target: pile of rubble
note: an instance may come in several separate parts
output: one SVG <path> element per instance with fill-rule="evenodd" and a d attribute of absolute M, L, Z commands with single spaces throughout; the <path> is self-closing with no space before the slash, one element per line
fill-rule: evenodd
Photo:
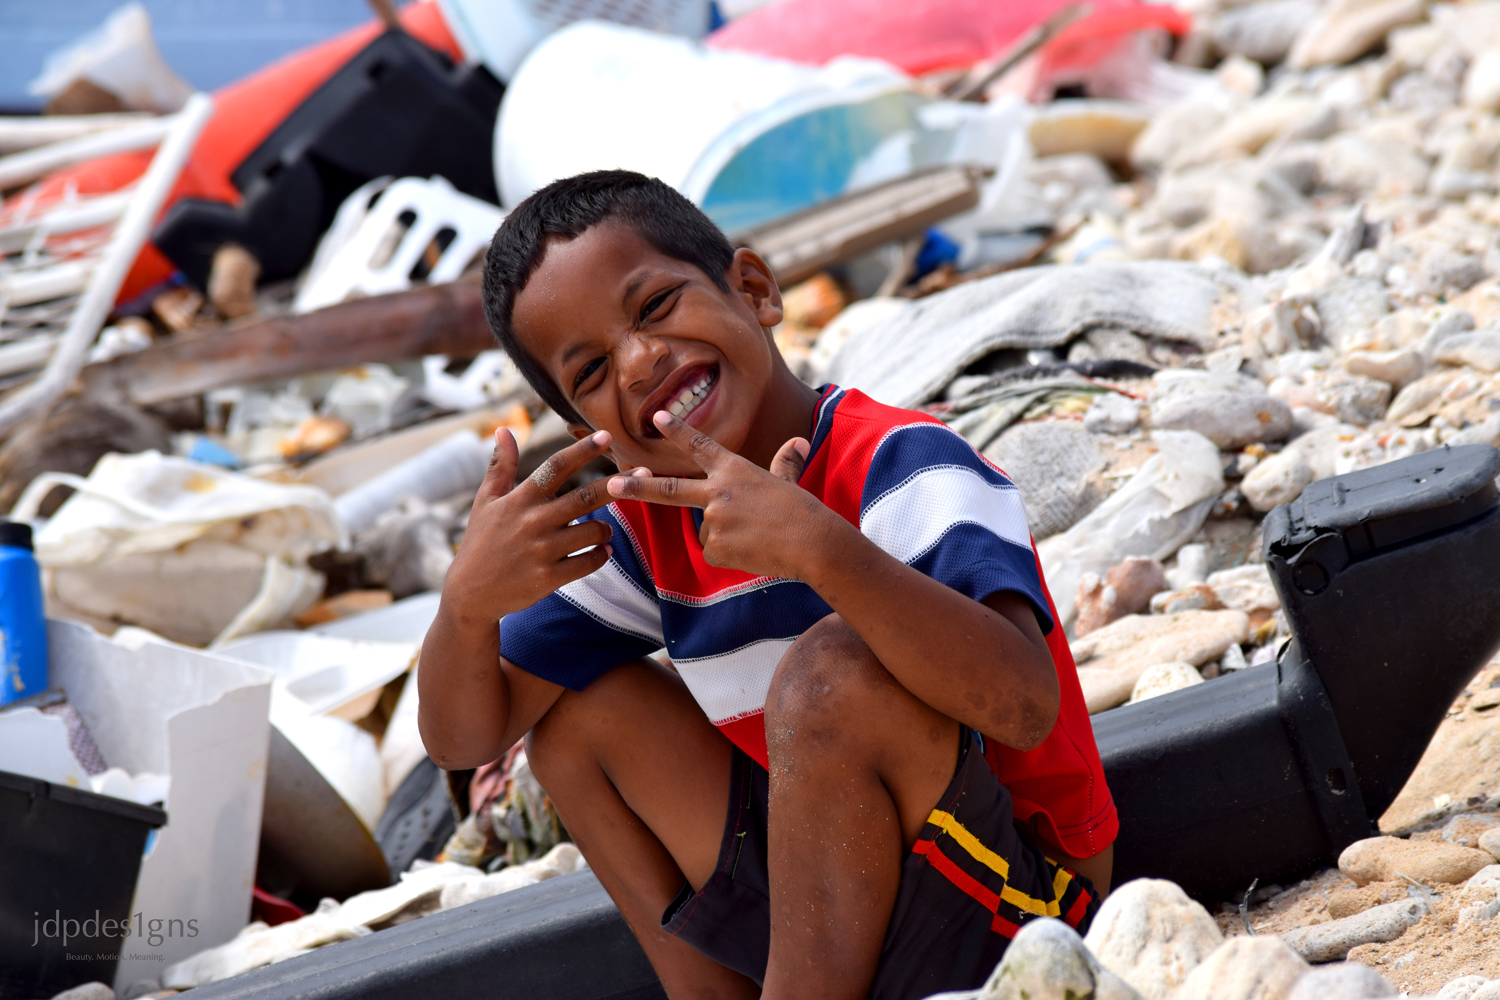
<path fill-rule="evenodd" d="M 765 227 L 745 238 L 798 282 L 785 290 L 787 319 L 774 336 L 808 383 L 834 382 L 938 416 L 1010 475 L 1019 488 L 1092 714 L 1273 662 L 1290 633 L 1262 554 L 1262 518 L 1316 481 L 1446 445 L 1500 441 L 1500 1 L 1422 4 L 1419 0 L 1192 0 L 1193 27 L 1167 63 L 1146 48 L 1114 78 L 1091 77 L 1089 94 L 983 119 L 984 129 L 1024 128 L 1036 155 L 1000 183 L 969 163 L 914 170 L 900 198 L 949 199 L 896 227 L 852 233 L 827 260 Z M 483 241 L 467 230 L 445 244 L 400 222 L 398 198 L 417 199 L 491 232 L 499 211 L 440 182 L 378 179 L 351 195 L 314 254 L 305 281 L 262 280 L 262 262 L 232 243 L 214 252 L 203 282 L 160 288 L 96 335 L 185 155 L 158 155 L 157 201 L 133 207 L 129 193 L 70 201 L 32 215 L 13 193 L 0 227 L 0 403 L 0 501 L 36 524 L 51 610 L 110 631 L 127 622 L 177 642 L 247 659 L 257 632 L 326 627 L 437 590 L 463 532 L 495 428 L 508 425 L 522 442 L 522 476 L 572 438 L 493 346 L 473 270 Z M 1258 886 L 1212 915 L 1168 883 L 1133 882 L 1113 894 L 1085 942 L 1045 921 L 1027 928 L 980 996 L 1266 999 L 1424 994 L 1494 1000 L 1500 975 L 1500 665 L 1491 664 L 1459 698 L 1381 831 L 1299 886 Z M 319 906 L 305 884 L 276 887 L 305 904 L 170 967 L 157 985 L 182 989 L 578 868 L 582 864 L 515 753 L 450 792 L 422 761 L 409 665 L 426 621 L 397 634 L 344 632 L 343 639 L 388 643 L 389 672 L 362 646 L 366 680 L 304 706 L 364 768 L 360 792 L 308 742 L 296 744 L 356 813 L 359 852 L 398 841 L 383 815 L 420 801 L 461 812 L 375 865 L 377 875 Z M 169 119 L 110 117 L 60 164 L 106 149 L 146 150 L 177 128 L 188 145 L 207 107 Z M 990 251 L 917 267 L 929 227 L 981 205 L 984 222 L 1029 220 L 1027 231 L 978 235 Z M 277 663 L 270 722 L 302 735 L 283 695 L 331 663 Z M 983 76 L 993 108 L 1038 86 L 1034 59 Z M 345 264 L 374 247 L 402 264 L 394 286 L 359 285 Z M 875 213 L 847 203 L 823 221 L 853 230 Z M 907 80 L 912 93 L 952 92 L 950 80 Z"/>

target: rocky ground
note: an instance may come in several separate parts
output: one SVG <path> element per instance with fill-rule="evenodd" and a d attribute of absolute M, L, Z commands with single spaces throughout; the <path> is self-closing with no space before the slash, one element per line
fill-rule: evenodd
<path fill-rule="evenodd" d="M 1285 935 L 1298 929 L 1324 927 L 1382 906 L 1420 900 L 1426 905 L 1421 917 L 1390 940 L 1356 944 L 1347 954 L 1348 960 L 1375 968 L 1399 990 L 1416 995 L 1437 995 L 1449 984 L 1474 976 L 1500 981 L 1500 921 L 1482 915 L 1488 908 L 1499 912 L 1500 869 L 1484 870 L 1500 860 L 1483 847 L 1500 849 L 1500 711 L 1500 663 L 1491 663 L 1456 702 L 1406 788 L 1381 820 L 1381 831 L 1401 840 L 1379 843 L 1380 864 L 1350 849 L 1337 868 L 1326 869 L 1291 887 L 1259 886 L 1243 919 L 1234 900 L 1219 904 L 1214 918 L 1226 937 L 1249 934 L 1245 919 L 1257 935 Z M 1465 909 L 1483 908 L 1465 918 Z"/>
<path fill-rule="evenodd" d="M 1314 482 L 1448 444 L 1500 443 L 1500 60 L 1500 2 L 1414 4 L 1403 0 L 1195 0 L 1195 34 L 1180 46 L 1176 58 L 1203 66 L 1183 97 L 1141 118 L 1127 153 L 1103 149 L 1039 156 L 1030 167 L 1032 195 L 1068 237 L 1048 259 L 1080 266 L 1077 288 L 1103 263 L 1137 267 L 1154 260 L 1196 261 L 1202 268 L 1152 277 L 1187 299 L 1208 283 L 1213 303 L 1193 330 L 1152 329 L 1149 322 L 1095 323 L 1045 350 L 999 350 L 962 370 L 926 405 L 1010 474 L 1022 490 L 1050 585 L 1069 628 L 1091 712 L 1162 693 L 1269 659 L 1289 634 L 1261 560 L 1260 519 Z M 891 321 L 886 299 L 842 305 L 826 276 L 788 291 L 788 321 L 777 337 L 810 379 L 848 374 L 848 345 Z M 935 274 L 904 290 L 935 312 L 984 298 L 971 275 Z M 1041 110 L 1031 135 L 1041 153 L 1057 146 L 1046 129 L 1068 115 L 1061 103 Z M 1138 493 L 1171 493 L 1144 528 Z M 1094 101 L 1088 114 L 1109 117 L 1109 109 Z"/>

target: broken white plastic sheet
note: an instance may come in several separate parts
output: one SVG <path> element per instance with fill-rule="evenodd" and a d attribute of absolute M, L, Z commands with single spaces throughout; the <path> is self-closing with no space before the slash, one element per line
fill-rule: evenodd
<path fill-rule="evenodd" d="M 307 566 L 306 559 L 317 551 L 348 546 L 348 535 L 327 494 L 314 487 L 267 483 L 213 466 L 148 451 L 135 455 L 106 455 L 87 478 L 54 472 L 41 475 L 22 494 L 10 516 L 30 522 L 54 485 L 68 485 L 77 490 L 34 535 L 48 597 L 97 620 L 134 623 L 171 639 L 199 646 L 278 625 L 310 605 L 322 593 L 323 577 Z"/>
<path fill-rule="evenodd" d="M 74 788 L 90 789 L 89 775 L 71 750 L 67 725 L 60 716 L 44 714 L 35 708 L 27 707 L 0 712 L 0 770 Z"/>
<path fill-rule="evenodd" d="M 413 285 L 418 267 L 428 267 L 424 283 L 437 284 L 454 281 L 486 247 L 505 215 L 495 206 L 457 191 L 443 177 L 407 178 L 391 182 L 384 178 L 366 184 L 348 197 L 321 242 L 293 305 L 294 312 L 304 313 L 355 298 L 401 291 Z"/>
<path fill-rule="evenodd" d="M 384 607 L 317 626 L 309 631 L 328 636 L 353 638 L 372 641 L 414 643 L 419 647 L 436 615 L 441 595 L 435 591 L 403 599 Z M 394 708 L 379 749 L 386 796 L 390 796 L 418 763 L 428 756 L 418 728 L 419 693 L 415 665 Z"/>
<path fill-rule="evenodd" d="M 122 955 L 114 983 L 120 992 L 142 979 L 159 977 L 164 966 L 235 936 L 248 919 L 257 856 L 266 769 L 271 675 L 258 667 L 144 636 L 140 630 L 123 629 L 111 640 L 78 623 L 48 620 L 51 677 L 83 718 L 105 762 L 133 774 L 148 772 L 171 777 L 164 807 L 169 817 L 143 861 L 130 913 L 196 921 L 197 935 L 167 937 L 161 945 L 133 950 L 162 956 L 162 961 Z"/>
<path fill-rule="evenodd" d="M 1076 614 L 1076 594 L 1083 574 L 1091 572 L 1103 576 L 1111 567 L 1131 556 L 1166 559 L 1198 532 L 1215 498 L 1224 490 L 1220 452 L 1210 440 L 1194 431 L 1154 431 L 1150 437 L 1157 450 L 1119 490 L 1065 532 L 1038 543 L 1038 553 L 1062 626 L 1067 627 Z"/>
<path fill-rule="evenodd" d="M 261 665 L 277 674 L 277 686 L 302 704 L 310 714 L 329 715 L 355 723 L 373 709 L 384 686 L 407 671 L 415 661 L 419 644 L 412 642 L 387 642 L 328 636 L 288 630 L 273 630 L 246 636 L 216 646 L 217 653 Z"/>

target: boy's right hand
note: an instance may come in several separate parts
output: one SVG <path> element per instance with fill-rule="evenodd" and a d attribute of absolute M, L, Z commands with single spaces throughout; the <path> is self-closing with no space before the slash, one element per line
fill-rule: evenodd
<path fill-rule="evenodd" d="M 466 624 L 492 626 L 504 615 L 525 609 L 562 586 L 596 571 L 610 559 L 611 528 L 602 522 L 592 521 L 574 525 L 570 522 L 612 502 L 601 478 L 560 496 L 555 491 L 572 475 L 609 448 L 610 434 L 602 430 L 556 453 L 521 484 L 514 482 L 520 452 L 511 431 L 501 427 L 496 433 L 494 456 L 473 505 L 466 534 L 446 577 L 441 598 L 449 615 Z"/>

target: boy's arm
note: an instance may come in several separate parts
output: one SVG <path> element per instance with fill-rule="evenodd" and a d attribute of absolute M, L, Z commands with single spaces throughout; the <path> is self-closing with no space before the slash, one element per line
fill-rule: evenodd
<path fill-rule="evenodd" d="M 500 658 L 498 620 L 504 615 L 525 609 L 562 586 L 596 571 L 610 558 L 610 527 L 598 521 L 571 522 L 609 503 L 611 498 L 596 482 L 559 496 L 555 489 L 609 446 L 609 434 L 600 431 L 555 454 L 521 485 L 513 482 L 520 454 L 509 430 L 498 431 L 494 459 L 476 498 L 465 537 L 444 582 L 438 613 L 423 642 L 419 667 L 419 728 L 430 757 L 445 769 L 473 767 L 496 759 L 535 725 L 564 690 Z"/>
<path fill-rule="evenodd" d="M 419 727 L 430 756 L 441 767 L 448 770 L 475 767 L 499 758 L 537 723 L 558 699 L 565 688 L 530 674 L 499 656 L 499 630 L 494 623 L 460 621 L 441 607 L 423 643 L 418 682 L 420 686 Z"/>
<path fill-rule="evenodd" d="M 891 556 L 831 510 L 826 532 L 808 539 L 803 579 L 858 633 L 889 672 L 917 698 L 938 711 L 1015 749 L 1030 750 L 1041 744 L 1053 728 L 1061 701 L 1055 666 L 1029 600 L 1014 591 L 1001 591 L 976 601 Z"/>
<path fill-rule="evenodd" d="M 663 412 L 655 415 L 658 428 L 708 473 L 702 480 L 618 476 L 608 480 L 611 495 L 704 509 L 703 550 L 708 562 L 762 575 L 796 578 L 808 583 L 864 640 L 889 671 L 916 697 L 940 712 L 1019 750 L 1033 749 L 1045 739 L 1055 721 L 1060 698 L 1055 667 L 1030 603 L 1017 593 L 1002 590 L 978 602 L 892 557 L 847 521 L 796 484 L 809 445 L 800 438 L 786 444 L 767 471 L 726 450 L 707 436 Z"/>

